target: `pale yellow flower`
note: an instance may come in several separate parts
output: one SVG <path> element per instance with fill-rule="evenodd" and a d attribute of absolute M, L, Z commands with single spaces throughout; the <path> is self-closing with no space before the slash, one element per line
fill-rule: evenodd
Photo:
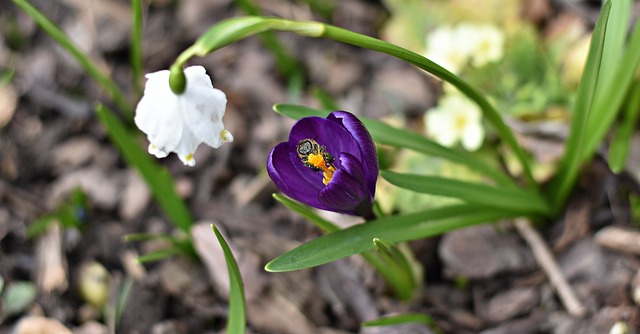
<path fill-rule="evenodd" d="M 465 25 L 461 25 L 458 29 L 463 29 L 469 31 L 469 33 L 462 34 L 467 37 L 467 41 L 471 47 L 471 64 L 475 67 L 481 67 L 489 63 L 497 62 L 502 59 L 505 39 L 503 31 L 496 26 L 486 24 L 488 25 L 473 25 L 465 27 Z"/>
<path fill-rule="evenodd" d="M 449 26 L 444 26 L 433 30 L 427 37 L 427 48 L 424 56 L 453 73 L 456 74 L 460 73 L 467 63 L 469 58 L 469 50 L 466 45 L 459 43 L 460 38 L 456 29 Z"/>
<path fill-rule="evenodd" d="M 447 26 L 440 27 L 432 31 L 427 37 L 427 45 L 425 56 L 455 74 L 459 74 L 466 66 L 470 64 L 475 67 L 480 67 L 492 62 L 498 61 L 503 58 L 504 38 L 503 31 L 493 25 L 468 23 L 463 23 L 455 27 Z"/>
<path fill-rule="evenodd" d="M 485 132 L 481 122 L 482 120 L 482 114 L 480 108 L 470 100 L 461 94 L 454 93 L 444 95 L 439 101 L 438 106 L 428 110 L 425 115 L 425 122 L 427 134 L 442 146 L 451 147 L 460 142 L 465 149 L 469 151 L 474 151 L 480 148 L 484 139 Z"/>

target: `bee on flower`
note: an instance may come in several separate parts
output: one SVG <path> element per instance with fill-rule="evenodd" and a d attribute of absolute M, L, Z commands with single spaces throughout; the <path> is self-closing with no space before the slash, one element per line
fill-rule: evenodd
<path fill-rule="evenodd" d="M 373 217 L 373 203 L 378 173 L 378 160 L 373 139 L 359 119 L 349 112 L 341 111 L 333 111 L 327 118 L 317 117 L 305 117 L 296 122 L 291 130 L 288 141 L 280 143 L 270 151 L 267 163 L 268 174 L 277 187 L 287 196 L 316 208 L 320 209 L 369 218 Z"/>

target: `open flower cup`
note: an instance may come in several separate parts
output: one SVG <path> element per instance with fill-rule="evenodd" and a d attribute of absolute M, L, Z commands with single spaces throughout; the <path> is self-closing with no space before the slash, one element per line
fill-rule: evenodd
<path fill-rule="evenodd" d="M 369 133 L 362 123 L 351 113 L 343 111 L 333 111 L 327 118 L 315 117 L 306 117 L 299 120 L 292 128 L 287 142 L 283 142 L 274 147 L 269 154 L 267 164 L 268 173 L 275 184 L 285 195 L 319 209 L 360 216 L 369 219 L 374 217 L 372 210 L 378 171 L 378 161 L 374 143 Z"/>
<path fill-rule="evenodd" d="M 198 146 L 203 143 L 217 149 L 224 143 L 234 141 L 231 133 L 224 129 L 222 119 L 225 113 L 226 103 L 226 95 L 220 90 L 214 88 L 203 66 L 190 66 L 184 70 L 186 81 L 186 89 L 180 94 L 176 94 L 171 90 L 169 80 L 171 71 L 165 70 L 152 73 L 146 75 L 147 81 L 143 96 L 137 106 L 134 120 L 136 125 L 146 134 L 150 143 L 148 149 L 149 153 L 154 155 L 158 158 L 163 158 L 174 151 L 185 165 L 194 166 L 196 162 L 193 156 Z"/>

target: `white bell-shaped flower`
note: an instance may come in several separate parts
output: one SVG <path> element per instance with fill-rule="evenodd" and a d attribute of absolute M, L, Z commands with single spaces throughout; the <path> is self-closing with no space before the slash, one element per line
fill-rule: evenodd
<path fill-rule="evenodd" d="M 184 70 L 186 81 L 186 90 L 181 94 L 174 94 L 169 85 L 170 70 L 164 70 L 152 73 L 146 75 L 147 80 L 143 96 L 137 106 L 134 120 L 139 129 L 146 133 L 149 143 L 148 152 L 159 158 L 165 157 L 174 151 L 185 165 L 194 166 L 195 162 L 193 155 L 197 148 L 202 142 L 214 148 L 220 147 L 223 143 L 233 141 L 233 136 L 225 129 L 222 121 L 226 106 L 226 95 L 220 90 L 214 88 L 203 66 L 191 66 Z"/>

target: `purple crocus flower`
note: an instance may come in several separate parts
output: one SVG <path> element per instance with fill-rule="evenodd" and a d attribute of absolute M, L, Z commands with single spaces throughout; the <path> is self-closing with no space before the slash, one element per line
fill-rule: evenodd
<path fill-rule="evenodd" d="M 320 209 L 371 218 L 373 217 L 372 208 L 378 171 L 378 161 L 374 143 L 369 133 L 362 123 L 353 114 L 343 111 L 333 111 L 327 118 L 315 117 L 304 117 L 294 124 L 290 133 L 288 142 L 283 142 L 274 147 L 269 154 L 267 165 L 268 174 L 279 189 L 288 196 L 294 199 Z"/>

